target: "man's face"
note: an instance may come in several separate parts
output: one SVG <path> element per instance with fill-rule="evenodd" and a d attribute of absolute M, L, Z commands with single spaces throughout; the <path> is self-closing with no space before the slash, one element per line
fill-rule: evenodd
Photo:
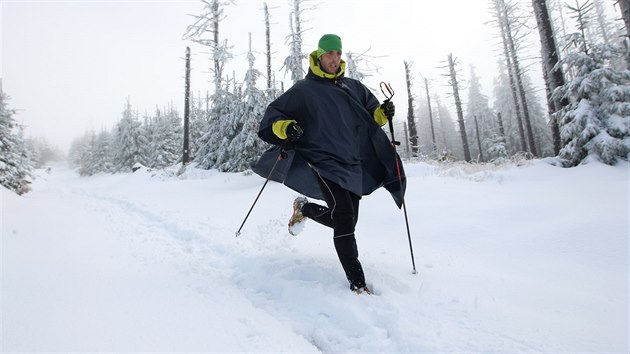
<path fill-rule="evenodd" d="M 320 66 L 326 73 L 331 74 L 336 74 L 339 70 L 341 58 L 341 53 L 333 50 L 325 53 L 321 55 L 320 60 Z"/>

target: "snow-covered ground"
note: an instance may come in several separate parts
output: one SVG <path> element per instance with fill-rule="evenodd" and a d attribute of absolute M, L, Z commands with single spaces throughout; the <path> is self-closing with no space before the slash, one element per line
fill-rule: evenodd
<path fill-rule="evenodd" d="M 375 296 L 355 295 L 348 287 L 332 245 L 331 231 L 310 221 L 298 237 L 289 236 L 286 226 L 295 193 L 275 182 L 268 185 L 238 238 L 235 234 L 264 180 L 256 175 L 229 174 L 191 169 L 182 175 L 142 170 L 135 173 L 84 178 L 58 166 L 50 174 L 40 171 L 32 192 L 21 198 L 2 188 L 1 219 L 2 227 L 1 352 L 487 352 L 628 352 L 628 276 L 629 164 L 612 167 L 594 163 L 571 169 L 556 168 L 537 160 L 526 165 L 473 171 L 458 166 L 442 167 L 419 163 L 406 165 L 409 177 L 407 203 L 418 275 L 413 274 L 403 215 L 383 189 L 363 199 L 357 233 L 360 257 Z"/>

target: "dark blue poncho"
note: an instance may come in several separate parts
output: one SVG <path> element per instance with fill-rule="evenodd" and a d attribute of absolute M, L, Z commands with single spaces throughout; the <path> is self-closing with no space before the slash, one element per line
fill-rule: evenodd
<path fill-rule="evenodd" d="M 265 141 L 276 146 L 264 153 L 253 168 L 254 172 L 266 178 L 277 160 L 281 149 L 287 150 L 286 158 L 278 162 L 271 179 L 283 183 L 295 191 L 310 197 L 323 200 L 314 172 L 359 196 L 366 195 L 383 186 L 391 193 L 397 205 L 401 208 L 405 186 L 405 176 L 398 155 L 385 133 L 373 119 L 373 113 L 379 106 L 379 100 L 359 81 L 343 76 L 343 71 L 331 78 L 313 64 L 317 57 L 311 56 L 311 67 L 305 79 L 299 81 L 269 105 L 260 124 L 259 137 Z M 272 124 L 279 120 L 295 120 L 303 129 L 304 133 L 298 141 L 290 146 L 273 133 Z"/>

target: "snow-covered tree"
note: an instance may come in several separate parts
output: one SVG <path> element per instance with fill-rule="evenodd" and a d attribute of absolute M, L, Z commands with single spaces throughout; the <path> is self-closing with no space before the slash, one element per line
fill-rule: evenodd
<path fill-rule="evenodd" d="M 346 55 L 346 64 L 347 62 L 345 74 L 347 77 L 355 79 L 361 81 L 365 79 L 366 75 L 360 71 L 359 72 L 358 66 L 358 62 L 360 59 L 356 54 L 352 52 L 348 52 Z"/>
<path fill-rule="evenodd" d="M 26 149 L 25 142 L 13 117 L 15 111 L 9 108 L 7 102 L 8 98 L 4 93 L 0 91 L 0 184 L 20 195 L 27 193 L 30 189 L 32 165 L 29 154 Z"/>
<path fill-rule="evenodd" d="M 415 116 L 417 117 L 418 143 L 419 155 L 431 156 L 433 154 L 434 150 L 433 142 L 431 134 L 431 124 L 428 105 L 425 95 L 419 95 L 416 101 L 415 108 Z M 407 149 L 410 156 L 411 152 L 410 149 Z M 435 117 L 435 113 L 433 113 L 431 117 Z"/>
<path fill-rule="evenodd" d="M 293 84 L 294 83 L 304 78 L 305 72 L 303 65 L 304 59 L 308 56 L 302 50 L 303 18 L 303 13 L 306 9 L 304 7 L 305 0 L 292 0 L 292 8 L 289 21 L 291 33 L 286 38 L 286 42 L 290 48 L 289 56 L 284 60 L 284 66 L 286 73 L 290 73 Z"/>
<path fill-rule="evenodd" d="M 86 141 L 87 134 L 80 137 L 73 140 L 68 151 L 67 162 L 70 167 L 74 169 L 78 169 L 81 164 L 81 157 L 83 153 L 83 149 L 87 146 Z"/>
<path fill-rule="evenodd" d="M 438 158 L 443 160 L 446 159 L 451 160 L 455 159 L 462 160 L 464 159 L 464 153 L 461 141 L 461 137 L 456 128 L 454 120 L 448 109 L 442 102 L 439 96 L 435 96 L 436 108 L 436 113 L 435 117 L 437 150 Z"/>
<path fill-rule="evenodd" d="M 112 139 L 111 135 L 108 131 L 103 130 L 96 136 L 95 140 L 93 156 L 95 163 L 97 163 L 96 172 L 101 172 L 110 173 L 114 172 L 114 168 L 112 160 Z"/>
<path fill-rule="evenodd" d="M 498 75 L 494 81 L 494 96 L 495 100 L 493 105 L 496 113 L 501 115 L 505 134 L 505 143 L 509 156 L 524 151 L 522 147 L 524 142 L 522 134 L 524 131 L 522 128 L 522 118 L 520 121 L 518 118 L 517 106 L 514 100 L 516 96 L 513 93 L 513 87 L 506 68 L 503 61 L 498 61 Z"/>
<path fill-rule="evenodd" d="M 207 92 L 205 97 L 202 97 L 199 93 L 197 98 L 193 98 L 190 113 L 190 137 L 189 135 L 190 143 L 190 157 L 191 161 L 195 160 L 201 147 L 201 139 L 210 129 L 210 96 Z"/>
<path fill-rule="evenodd" d="M 527 74 L 523 76 L 523 84 L 527 100 L 529 115 L 534 137 L 534 143 L 540 156 L 556 156 L 554 151 L 553 132 L 550 128 L 551 124 L 548 112 L 542 104 L 544 102 L 536 94 L 536 89 L 529 75 Z"/>
<path fill-rule="evenodd" d="M 98 172 L 97 169 L 98 164 L 97 159 L 95 156 L 96 146 L 96 136 L 94 132 L 89 132 L 86 136 L 85 140 L 85 144 L 80 152 L 79 159 L 79 163 L 77 171 L 80 176 L 90 176 L 95 174 Z"/>
<path fill-rule="evenodd" d="M 538 155 L 534 138 L 534 134 L 528 110 L 527 93 L 523 85 L 525 72 L 523 69 L 522 56 L 521 51 L 524 46 L 522 42 L 525 37 L 522 32 L 528 27 L 526 22 L 523 21 L 529 17 L 522 15 L 517 1 L 511 0 L 491 0 L 495 18 L 494 22 L 499 31 L 505 63 L 509 73 L 510 86 L 512 94 L 521 144 L 521 149 L 530 152 L 534 155 Z"/>
<path fill-rule="evenodd" d="M 268 145 L 258 138 L 257 133 L 260 121 L 270 100 L 267 95 L 256 87 L 256 82 L 261 73 L 254 68 L 255 58 L 251 50 L 251 33 L 250 36 L 250 47 L 247 56 L 249 65 L 248 70 L 245 76 L 245 90 L 235 118 L 241 127 L 240 131 L 232 140 L 227 148 L 226 154 L 230 158 L 218 166 L 219 170 L 231 172 L 242 171 L 250 168 L 252 163 L 255 162 L 268 146 Z"/>
<path fill-rule="evenodd" d="M 209 49 L 213 65 L 209 68 L 214 77 L 215 90 L 217 93 L 221 89 L 223 77 L 223 70 L 227 61 L 232 58 L 231 52 L 226 40 L 221 41 L 219 34 L 219 27 L 220 23 L 225 17 L 222 9 L 227 5 L 235 3 L 232 1 L 206 0 L 202 0 L 204 6 L 201 14 L 193 16 L 195 20 L 193 24 L 188 26 L 184 38 L 192 41 L 208 48 Z"/>
<path fill-rule="evenodd" d="M 485 141 L 497 132 L 492 111 L 489 106 L 488 99 L 481 91 L 482 89 L 480 79 L 476 74 L 473 66 L 471 66 L 470 71 L 467 106 L 465 117 L 466 125 L 470 139 L 476 143 L 471 144 L 471 154 L 478 159 L 487 154 L 488 147 Z M 476 141 L 481 141 L 482 145 L 481 152 Z"/>
<path fill-rule="evenodd" d="M 428 78 L 423 78 L 423 94 L 418 96 L 417 102 L 416 115 L 418 117 L 417 124 L 418 129 L 419 150 L 421 155 L 430 156 L 434 158 L 437 157 L 438 147 L 436 133 L 439 128 L 437 125 L 437 113 L 435 110 L 435 102 L 432 102 Z"/>
<path fill-rule="evenodd" d="M 172 165 L 180 159 L 183 136 L 183 129 L 178 112 L 171 105 L 165 113 L 157 109 L 154 117 L 150 117 L 145 120 L 145 129 L 148 149 L 146 163 L 147 167 L 160 168 Z"/>
<path fill-rule="evenodd" d="M 569 100 L 570 104 L 561 115 L 560 122 L 560 131 L 564 146 L 561 150 L 559 157 L 563 160 L 565 166 L 575 166 L 591 157 L 608 164 L 614 164 L 620 159 L 627 160 L 630 149 L 630 70 L 617 70 L 610 65 L 611 61 L 620 56 L 623 52 L 619 47 L 603 44 L 590 46 L 588 51 L 581 50 L 570 53 L 564 61 L 566 65 L 574 69 L 575 77 L 559 89 L 556 93 Z"/>
<path fill-rule="evenodd" d="M 25 140 L 27 150 L 31 152 L 32 163 L 34 168 L 41 168 L 45 166 L 48 162 L 55 161 L 62 161 L 63 157 L 63 154 L 58 147 L 52 146 L 44 137 L 40 137 L 34 138 L 32 137 Z"/>
<path fill-rule="evenodd" d="M 199 168 L 208 169 L 215 168 L 222 163 L 228 160 L 226 156 L 228 147 L 231 141 L 241 129 L 242 125 L 239 121 L 238 102 L 241 98 L 238 89 L 230 92 L 226 86 L 211 96 L 211 106 L 208 112 L 209 120 L 209 125 L 208 129 L 203 136 L 199 139 L 197 143 L 199 147 L 194 160 Z"/>
<path fill-rule="evenodd" d="M 483 142 L 487 146 L 488 158 L 489 161 L 501 161 L 505 159 L 509 156 L 507 150 L 505 137 L 498 133 L 493 133 Z"/>
<path fill-rule="evenodd" d="M 136 113 L 132 110 L 130 102 L 128 101 L 122 115 L 122 119 L 117 123 L 114 129 L 114 140 L 113 159 L 114 169 L 119 172 L 131 171 L 133 166 L 137 163 L 143 163 L 143 157 L 141 153 L 141 146 L 146 145 L 146 141 L 142 134 L 141 123 L 138 119 Z"/>
<path fill-rule="evenodd" d="M 111 133 L 103 129 L 98 135 L 92 131 L 87 132 L 81 137 L 73 141 L 69 153 L 69 164 L 82 176 L 90 176 L 99 173 L 113 173 L 115 170 L 113 163 L 112 138 Z"/>
<path fill-rule="evenodd" d="M 372 60 L 374 57 L 367 54 L 369 51 L 369 49 L 361 53 L 356 53 L 352 51 L 346 51 L 346 67 L 345 76 L 351 78 L 362 81 L 374 75 L 374 73 L 378 72 L 379 68 Z"/>
<path fill-rule="evenodd" d="M 625 59 L 626 57 L 626 68 L 630 70 L 630 2 L 623 0 L 617 0 L 616 5 L 618 6 L 621 13 L 621 19 L 624 25 L 620 27 L 620 40 L 622 41 L 622 45 L 626 51 Z"/>

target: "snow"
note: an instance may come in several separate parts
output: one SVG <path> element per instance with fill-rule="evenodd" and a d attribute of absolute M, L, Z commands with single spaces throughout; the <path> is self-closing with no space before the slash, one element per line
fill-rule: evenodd
<path fill-rule="evenodd" d="M 259 176 L 190 169 L 178 177 L 177 169 L 155 172 L 142 169 L 134 173 L 83 177 L 62 167 L 54 167 L 50 174 L 39 171 L 32 192 L 20 197 L 2 188 L 1 220 L 2 228 L 1 352 L 476 352 L 628 352 L 628 239 L 629 163 L 613 167 L 594 162 L 571 169 L 555 168 L 542 160 L 523 165 L 476 169 L 468 165 L 407 164 L 408 182 L 407 207 L 418 275 L 413 273 L 403 214 L 383 189 L 363 198 L 357 234 L 360 258 L 375 295 L 357 295 L 350 291 L 335 254 L 330 231 L 308 220 L 300 236 L 289 236 L 286 226 L 296 193 L 279 184 L 269 182 L 238 238 L 234 235 L 264 181 Z"/>

